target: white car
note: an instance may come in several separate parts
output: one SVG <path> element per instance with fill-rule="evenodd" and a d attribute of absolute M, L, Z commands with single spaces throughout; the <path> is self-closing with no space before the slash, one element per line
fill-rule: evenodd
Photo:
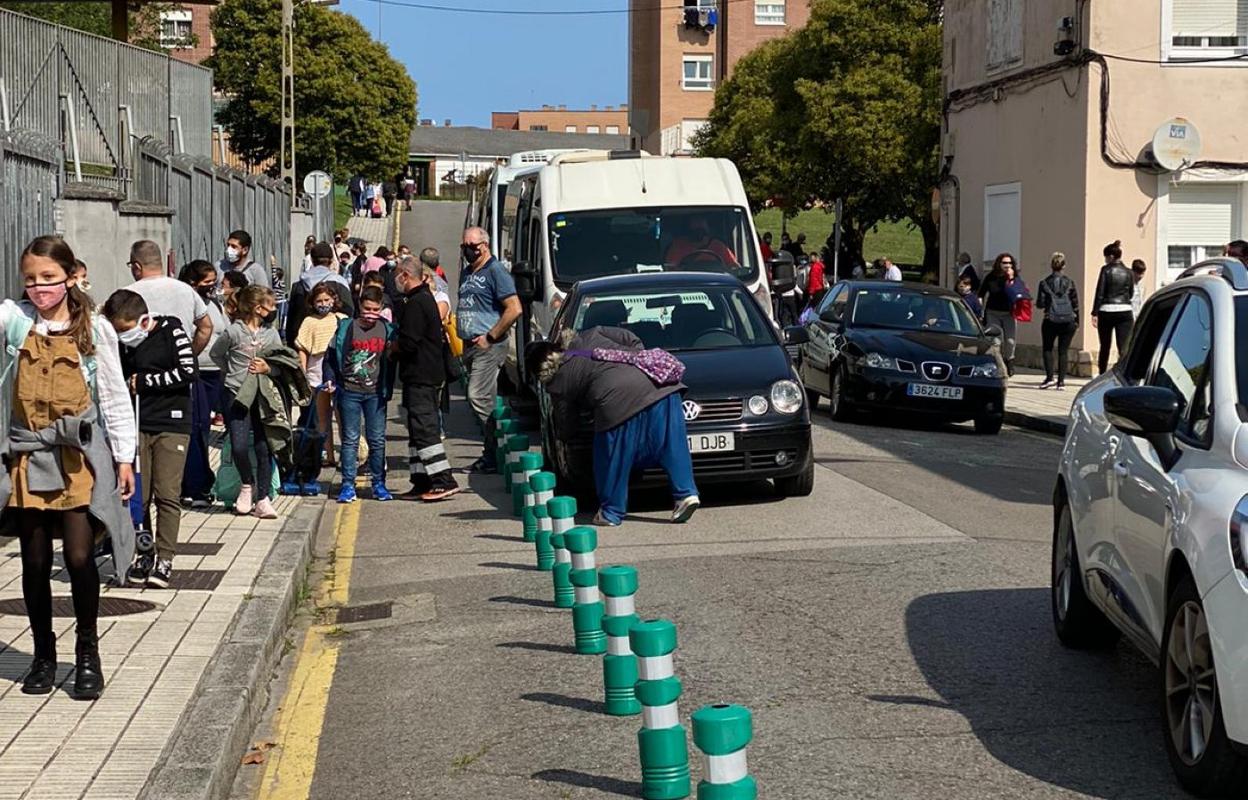
<path fill-rule="evenodd" d="M 1111 646 L 1123 633 L 1159 666 L 1165 746 L 1178 780 L 1190 792 L 1204 796 L 1242 793 L 1248 782 L 1248 523 L 1248 266 L 1225 257 L 1200 264 L 1150 298 L 1136 324 L 1128 351 L 1114 368 L 1082 389 L 1073 404 L 1054 497 L 1054 538 L 1052 554 L 1052 610 L 1058 637 L 1070 647 Z"/>

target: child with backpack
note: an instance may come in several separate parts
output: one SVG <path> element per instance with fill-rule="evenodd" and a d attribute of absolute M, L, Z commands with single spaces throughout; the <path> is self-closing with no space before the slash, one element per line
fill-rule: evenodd
<path fill-rule="evenodd" d="M 346 316 L 340 313 L 340 298 L 329 281 L 322 281 L 309 292 L 307 301 L 308 313 L 300 324 L 294 345 L 299 354 L 309 384 L 316 394 L 315 409 L 318 430 L 325 436 L 326 459 L 325 466 L 336 467 L 332 426 L 333 405 L 331 395 L 334 390 L 333 384 L 326 384 L 323 369 L 325 355 L 338 330 L 339 322 Z"/>
<path fill-rule="evenodd" d="M 197 376 L 196 361 L 190 337 L 176 317 L 150 315 L 143 296 L 125 289 L 114 292 L 104 304 L 103 314 L 116 330 L 120 342 L 123 372 L 139 405 L 139 446 L 140 482 L 144 514 L 154 501 L 156 506 L 155 552 L 138 553 L 125 578 L 130 585 L 169 589 L 181 518 L 180 495 L 192 425 L 191 408 L 191 387 Z"/>
<path fill-rule="evenodd" d="M 1039 388 L 1047 389 L 1055 386 L 1057 390 L 1064 390 L 1070 346 L 1078 327 L 1079 311 L 1077 291 L 1074 281 L 1065 275 L 1066 258 L 1063 253 L 1057 252 L 1051 256 L 1051 272 L 1039 285 L 1036 307 L 1046 313 L 1042 325 L 1042 346 L 1043 360 L 1046 376 Z M 1057 351 L 1057 371 L 1054 375 L 1054 349 L 1056 345 Z"/>

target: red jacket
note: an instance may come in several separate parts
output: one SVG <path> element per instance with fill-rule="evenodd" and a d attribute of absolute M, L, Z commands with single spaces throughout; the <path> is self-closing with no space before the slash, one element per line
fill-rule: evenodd
<path fill-rule="evenodd" d="M 807 292 L 808 296 L 812 296 L 816 293 L 826 288 L 825 271 L 825 266 L 821 260 L 817 259 L 811 263 L 808 275 L 808 281 Z"/>

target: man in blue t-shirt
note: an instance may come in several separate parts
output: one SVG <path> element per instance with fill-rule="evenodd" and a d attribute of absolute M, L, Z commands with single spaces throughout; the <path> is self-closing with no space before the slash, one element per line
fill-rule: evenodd
<path fill-rule="evenodd" d="M 493 439 L 491 412 L 497 392 L 498 376 L 508 351 L 507 339 L 510 329 L 521 314 L 521 306 L 512 277 L 505 267 L 491 253 L 488 233 L 479 227 L 470 227 L 464 231 L 461 247 L 464 265 L 460 275 L 457 310 L 457 330 L 464 343 L 464 362 L 468 377 L 467 397 L 485 432 L 483 455 L 468 469 L 472 472 L 495 472 L 497 468 L 489 444 Z"/>

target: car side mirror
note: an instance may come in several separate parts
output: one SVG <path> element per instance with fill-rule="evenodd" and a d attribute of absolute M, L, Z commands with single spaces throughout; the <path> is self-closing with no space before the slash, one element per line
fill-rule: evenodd
<path fill-rule="evenodd" d="M 511 274 L 516 287 L 517 296 L 524 302 L 531 302 L 537 294 L 537 278 L 536 273 L 527 261 L 519 261 L 512 265 Z"/>
<path fill-rule="evenodd" d="M 794 259 L 790 253 L 783 251 L 769 262 L 769 283 L 771 291 L 775 294 L 783 294 L 796 288 L 797 282 L 797 274 Z"/>
<path fill-rule="evenodd" d="M 800 326 L 789 326 L 784 329 L 784 340 L 786 345 L 798 345 L 807 343 L 811 340 L 809 334 L 805 327 Z"/>
<path fill-rule="evenodd" d="M 991 338 L 1001 338 L 1003 335 L 1003 331 L 1000 326 L 993 324 L 995 325 L 989 325 L 984 328 L 984 336 Z"/>
<path fill-rule="evenodd" d="M 1174 435 L 1182 418 L 1185 404 L 1181 396 L 1171 389 L 1153 386 L 1131 386 L 1112 389 L 1105 393 L 1103 401 L 1106 418 L 1118 430 L 1129 435 L 1145 439 L 1156 449 L 1165 468 L 1169 469 L 1177 459 L 1177 449 L 1174 443 Z"/>

